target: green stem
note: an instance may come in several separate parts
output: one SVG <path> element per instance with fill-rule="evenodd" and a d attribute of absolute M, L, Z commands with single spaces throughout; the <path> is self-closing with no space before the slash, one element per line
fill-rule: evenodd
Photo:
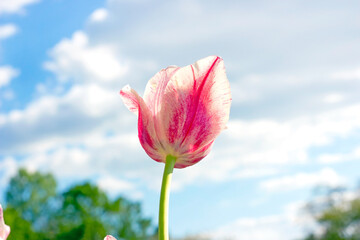
<path fill-rule="evenodd" d="M 169 240 L 168 227 L 168 217 L 169 199 L 171 180 L 173 169 L 177 158 L 170 155 L 166 156 L 166 161 L 163 176 L 161 190 L 160 198 L 159 215 L 159 225 L 158 230 L 159 240 Z"/>

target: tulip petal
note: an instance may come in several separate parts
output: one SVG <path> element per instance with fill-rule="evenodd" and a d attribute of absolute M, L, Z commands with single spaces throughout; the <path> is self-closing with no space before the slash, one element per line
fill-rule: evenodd
<path fill-rule="evenodd" d="M 120 92 L 123 101 L 130 111 L 131 111 L 138 115 L 138 134 L 140 142 L 142 146 L 148 155 L 153 159 L 159 162 L 163 162 L 166 156 L 161 146 L 161 145 L 156 137 L 153 118 L 149 109 L 142 98 L 138 94 L 135 90 L 131 89 L 129 85 L 126 85 Z"/>
<path fill-rule="evenodd" d="M 193 153 L 205 146 L 210 146 L 206 149 L 210 148 L 215 138 L 225 127 L 229 117 L 231 99 L 230 86 L 226 76 L 223 61 L 220 57 L 212 56 L 198 61 L 192 65 L 184 67 L 175 73 L 167 84 L 161 104 L 160 116 L 164 131 L 166 131 L 167 138 L 169 142 L 177 151 L 178 156 L 189 153 Z M 178 166 L 182 163 L 179 159 Z M 184 162 L 183 164 L 189 164 Z"/>
<path fill-rule="evenodd" d="M 10 233 L 10 227 L 5 224 L 3 214 L 3 210 L 1 204 L 0 205 L 0 240 L 6 240 L 8 236 Z"/>
<path fill-rule="evenodd" d="M 175 66 L 170 66 L 169 68 L 163 69 L 150 79 L 146 86 L 144 96 L 144 100 L 154 116 L 155 116 L 160 109 L 161 107 L 161 103 L 164 92 L 169 81 L 172 77 L 180 68 Z"/>
<path fill-rule="evenodd" d="M 197 149 L 196 151 L 191 153 L 185 154 L 180 155 L 174 167 L 177 168 L 184 168 L 195 164 L 201 160 L 209 154 L 211 150 L 212 144 L 213 146 L 214 141 L 213 141 L 208 144 L 202 147 Z"/>
<path fill-rule="evenodd" d="M 103 239 L 106 240 L 116 240 L 116 238 L 112 237 L 114 236 L 108 235 Z"/>
<path fill-rule="evenodd" d="M 164 152 L 168 153 L 173 153 L 172 148 L 167 144 L 167 135 L 165 130 L 163 124 L 159 118 L 159 113 L 162 107 L 162 101 L 166 87 L 168 83 L 172 77 L 181 67 L 171 66 L 169 68 L 163 69 L 150 79 L 146 87 L 144 95 L 144 100 L 149 108 L 152 114 L 154 121 L 154 127 L 157 138 L 162 145 Z M 165 157 L 166 159 L 166 154 Z"/>

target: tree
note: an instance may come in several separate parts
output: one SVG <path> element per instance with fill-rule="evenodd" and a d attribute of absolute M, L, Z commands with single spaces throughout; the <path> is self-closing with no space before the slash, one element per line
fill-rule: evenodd
<path fill-rule="evenodd" d="M 57 211 L 56 202 L 57 197 L 56 192 L 56 182 L 54 178 L 51 174 L 42 174 L 38 172 L 30 173 L 23 169 L 20 169 L 17 175 L 12 178 L 8 187 L 5 198 L 7 203 L 8 215 L 12 216 L 16 219 L 21 219 L 21 226 L 24 226 L 24 231 L 29 235 L 26 239 L 32 239 L 32 237 L 40 238 L 41 237 L 34 232 L 40 233 L 42 232 L 47 234 L 54 232 L 53 228 L 54 224 L 53 214 Z M 9 239 L 23 239 L 21 238 L 15 238 L 16 232 L 19 229 L 14 229 Z M 15 223 L 17 227 L 19 224 Z"/>
<path fill-rule="evenodd" d="M 94 234 L 88 234 L 88 231 L 93 231 L 97 233 L 103 233 L 110 232 L 119 237 L 122 238 L 131 240 L 144 239 L 148 236 L 151 226 L 151 220 L 146 218 L 142 217 L 141 206 L 139 203 L 134 203 L 129 201 L 124 198 L 120 197 L 112 201 L 106 196 L 106 194 L 97 187 L 88 183 L 83 183 L 85 184 L 75 186 L 63 194 L 63 204 L 61 212 L 61 225 L 63 231 L 72 231 L 76 229 L 82 229 L 84 235 L 84 239 L 100 239 Z M 85 238 L 87 235 L 92 236 Z"/>
<path fill-rule="evenodd" d="M 15 208 L 7 207 L 4 212 L 4 216 L 6 217 L 6 224 L 10 226 L 11 226 L 11 233 L 8 238 L 8 240 L 16 239 L 17 240 L 21 239 L 34 240 L 43 239 L 37 233 L 33 231 L 32 227 L 30 222 L 23 219 Z"/>
<path fill-rule="evenodd" d="M 307 208 L 321 228 L 321 234 L 310 233 L 305 239 L 310 240 L 360 240 L 360 198 L 359 194 L 352 196 L 345 195 L 345 189 L 337 189 L 328 189 L 325 197 L 319 197 L 311 203 L 309 203 Z"/>
<path fill-rule="evenodd" d="M 7 221 L 10 226 L 14 226 L 8 240 L 17 239 L 27 239 L 48 240 L 52 239 L 61 240 L 88 240 L 103 239 L 106 234 L 111 234 L 115 236 L 119 239 L 136 240 L 150 239 L 154 230 L 150 219 L 143 217 L 140 203 L 132 202 L 122 197 L 112 200 L 100 189 L 97 186 L 90 183 L 85 183 L 74 186 L 62 193 L 56 192 L 56 182 L 53 176 L 49 174 L 33 173 L 29 173 L 24 170 L 20 170 L 16 176 L 11 179 L 6 195 L 7 204 L 6 215 Z"/>

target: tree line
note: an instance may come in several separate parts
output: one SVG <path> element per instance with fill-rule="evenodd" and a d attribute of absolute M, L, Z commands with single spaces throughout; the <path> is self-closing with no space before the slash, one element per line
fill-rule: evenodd
<path fill-rule="evenodd" d="M 305 209 L 312 217 L 315 221 L 317 226 L 317 231 L 310 232 L 303 240 L 360 240 L 360 189 L 353 191 L 349 191 L 342 187 L 333 188 L 325 187 L 320 187 L 317 192 L 319 193 L 313 200 L 308 203 Z"/>
<path fill-rule="evenodd" d="M 118 197 L 115 199 L 110 199 L 105 192 L 95 185 L 87 182 L 73 186 L 69 189 L 63 192 L 57 192 L 57 183 L 54 177 L 50 174 L 43 174 L 38 172 L 30 173 L 21 168 L 16 176 L 11 179 L 5 194 L 5 199 L 7 204 L 4 214 L 7 225 L 11 226 L 11 233 L 7 240 L 96 240 L 103 239 L 107 234 L 111 234 L 120 239 L 132 240 L 157 239 L 156 230 L 152 223 L 151 219 L 143 216 L 141 204 L 137 202 L 133 202 L 123 197 Z"/>

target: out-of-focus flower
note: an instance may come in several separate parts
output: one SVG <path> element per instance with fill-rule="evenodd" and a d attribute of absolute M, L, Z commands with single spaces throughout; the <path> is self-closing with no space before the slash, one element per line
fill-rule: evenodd
<path fill-rule="evenodd" d="M 1 204 L 0 205 L 0 240 L 6 240 L 10 232 L 10 227 L 6 225 L 4 221 L 3 210 Z"/>
<path fill-rule="evenodd" d="M 226 76 L 223 60 L 219 57 L 215 56 L 211 56 L 200 60 L 191 65 L 183 67 L 177 67 L 171 66 L 162 70 L 153 77 L 147 84 L 143 98 L 141 98 L 135 90 L 131 89 L 129 85 L 125 86 L 120 92 L 123 100 L 128 109 L 138 115 L 138 133 L 141 145 L 149 156 L 153 159 L 159 162 L 165 162 L 168 154 L 176 158 L 175 168 L 182 168 L 190 166 L 198 162 L 208 154 L 215 139 L 222 130 L 224 129 L 229 118 L 231 99 L 230 85 Z"/>
<path fill-rule="evenodd" d="M 116 240 L 116 238 L 112 237 L 114 236 L 108 235 L 103 239 L 106 240 Z"/>

